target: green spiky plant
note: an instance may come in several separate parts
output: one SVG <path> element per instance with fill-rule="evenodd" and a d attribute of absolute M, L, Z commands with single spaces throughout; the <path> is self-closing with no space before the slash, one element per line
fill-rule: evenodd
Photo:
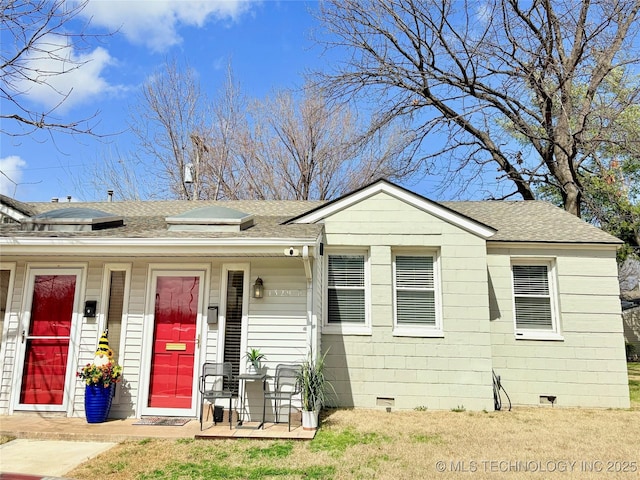
<path fill-rule="evenodd" d="M 252 348 L 247 351 L 246 355 L 247 363 L 252 364 L 256 371 L 258 371 L 261 369 L 262 365 L 261 362 L 267 357 L 256 348 Z"/>
<path fill-rule="evenodd" d="M 327 352 L 315 359 L 311 350 L 306 360 L 302 362 L 298 377 L 298 381 L 301 388 L 302 400 L 302 407 L 304 411 L 319 411 L 326 403 L 329 391 L 333 391 L 333 387 L 327 379 L 325 375 L 325 359 Z"/>

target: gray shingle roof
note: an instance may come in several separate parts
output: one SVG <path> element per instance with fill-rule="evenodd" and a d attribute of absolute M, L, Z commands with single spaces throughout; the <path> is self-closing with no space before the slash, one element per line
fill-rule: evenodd
<path fill-rule="evenodd" d="M 20 230 L 19 225 L 9 224 L 0 226 L 0 236 L 50 237 L 68 238 L 78 236 L 84 237 L 133 238 L 262 238 L 314 239 L 321 233 L 322 225 L 281 225 L 285 220 L 317 205 L 320 202 L 286 201 L 229 201 L 225 202 L 207 201 L 175 201 L 74 202 L 70 203 L 22 203 L 21 208 L 30 210 L 34 215 L 63 208 L 89 208 L 124 217 L 124 226 L 115 228 L 89 232 L 62 232 L 58 231 L 28 232 Z M 171 231 L 167 229 L 166 217 L 175 216 L 199 208 L 209 206 L 222 206 L 255 215 L 254 225 L 240 232 L 182 231 Z"/>
<path fill-rule="evenodd" d="M 198 201 L 167 200 L 163 201 L 132 201 L 110 202 L 87 202 L 55 203 L 51 202 L 39 203 L 28 203 L 24 204 L 27 208 L 31 208 L 38 213 L 66 207 L 85 208 L 92 208 L 128 217 L 139 216 L 175 216 L 199 208 L 211 206 L 219 206 L 259 216 L 292 216 L 297 215 L 323 203 L 319 201 L 256 200 L 216 201 L 202 200 Z"/>
<path fill-rule="evenodd" d="M 294 238 L 306 239 L 317 238 L 322 229 L 322 225 L 294 224 L 282 224 L 287 220 L 324 204 L 319 201 L 271 201 L 249 200 L 217 202 L 213 201 L 150 201 L 48 203 L 26 203 L 9 199 L 13 208 L 35 215 L 61 208 L 91 208 L 125 217 L 125 226 L 99 231 L 77 233 L 71 232 L 28 232 L 19 230 L 19 226 L 10 224 L 0 226 L 0 236 L 72 237 L 76 236 L 126 238 L 229 238 L 236 237 L 259 238 Z M 514 202 L 494 201 L 476 202 L 437 202 L 444 206 L 496 229 L 497 233 L 487 241 L 563 243 L 583 243 L 618 244 L 620 240 L 560 209 L 546 202 L 536 201 L 518 201 Z M 221 206 L 255 215 L 255 225 L 241 232 L 177 232 L 168 230 L 165 218 L 181 214 L 193 209 L 207 206 Z M 7 197 L 1 197 L 4 204 Z"/>
<path fill-rule="evenodd" d="M 438 202 L 449 208 L 495 228 L 497 232 L 488 241 L 532 242 L 558 243 L 589 243 L 612 244 L 622 243 L 619 239 L 591 225 L 561 209 L 547 202 L 539 201 L 485 201 L 481 202 Z"/>
<path fill-rule="evenodd" d="M 14 199 L 10 197 L 0 194 L 0 204 L 6 205 L 7 207 L 27 216 L 31 216 L 35 213 L 28 204 Z"/>

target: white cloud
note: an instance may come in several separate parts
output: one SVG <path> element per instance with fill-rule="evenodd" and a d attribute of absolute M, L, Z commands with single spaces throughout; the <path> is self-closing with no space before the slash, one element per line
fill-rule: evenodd
<path fill-rule="evenodd" d="M 180 26 L 202 27 L 208 20 L 228 20 L 235 21 L 243 14 L 249 11 L 252 5 L 260 2 L 256 0 L 205 0 L 195 1 L 173 0 L 90 0 L 81 14 L 91 19 L 91 24 L 108 28 L 111 31 L 118 31 L 125 35 L 130 42 L 144 45 L 155 51 L 164 51 L 173 45 L 179 44 L 182 39 L 178 32 Z"/>
<path fill-rule="evenodd" d="M 8 157 L 0 158 L 0 194 L 6 195 L 11 197 L 15 197 L 16 188 L 22 179 L 23 168 L 28 164 L 18 156 L 13 155 Z"/>
<path fill-rule="evenodd" d="M 54 52 L 52 56 L 41 53 L 35 53 L 31 56 L 26 58 L 26 67 L 33 72 L 47 72 L 46 76 L 42 74 L 37 83 L 26 79 L 16 86 L 31 100 L 50 108 L 58 107 L 57 112 L 61 113 L 76 105 L 83 103 L 99 95 L 122 88 L 109 85 L 103 76 L 103 72 L 106 67 L 113 63 L 113 59 L 104 48 L 99 47 L 87 53 L 77 53 L 72 46 L 67 44 L 64 36 L 57 36 L 51 35 L 42 39 L 38 46 L 39 50 L 46 52 Z"/>

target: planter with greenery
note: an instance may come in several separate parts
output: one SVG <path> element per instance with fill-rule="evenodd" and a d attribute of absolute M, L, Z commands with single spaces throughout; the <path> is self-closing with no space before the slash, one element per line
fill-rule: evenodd
<path fill-rule="evenodd" d="M 266 359 L 266 356 L 260 352 L 260 349 L 252 348 L 247 351 L 246 355 L 247 367 L 247 373 L 254 374 L 260 374 L 264 373 L 264 368 L 262 365 L 262 361 Z"/>
<path fill-rule="evenodd" d="M 298 376 L 298 381 L 301 389 L 302 401 L 302 411 L 303 429 L 308 430 L 313 430 L 317 428 L 319 412 L 326 403 L 329 390 L 333 390 L 333 387 L 327 379 L 325 375 L 325 361 L 326 353 L 316 359 L 311 351 L 308 357 L 302 364 Z"/>
<path fill-rule="evenodd" d="M 100 339 L 98 348 L 94 357 L 94 361 L 85 365 L 76 375 L 85 382 L 85 414 L 88 423 L 100 423 L 107 420 L 115 390 L 115 384 L 121 381 L 122 373 L 122 367 L 117 364 L 113 358 L 113 352 L 108 343 L 106 333 L 103 333 Z"/>

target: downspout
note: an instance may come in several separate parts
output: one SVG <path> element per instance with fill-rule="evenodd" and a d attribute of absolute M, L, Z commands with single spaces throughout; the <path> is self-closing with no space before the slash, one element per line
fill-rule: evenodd
<path fill-rule="evenodd" d="M 302 256 L 305 273 L 305 275 L 307 282 L 306 294 L 307 300 L 307 329 L 306 327 L 307 335 L 307 348 L 314 349 L 315 342 L 317 334 L 313 324 L 313 273 L 311 265 L 311 259 L 309 255 L 309 246 L 305 244 L 302 248 Z"/>

